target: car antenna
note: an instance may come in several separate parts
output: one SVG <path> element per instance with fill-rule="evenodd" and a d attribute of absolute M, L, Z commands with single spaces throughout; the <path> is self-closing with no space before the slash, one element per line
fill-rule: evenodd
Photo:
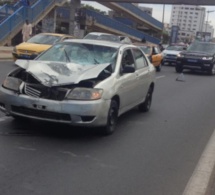
<path fill-rule="evenodd" d="M 185 77 L 183 73 L 184 72 L 180 73 L 180 75 L 176 78 L 176 82 L 177 81 L 185 82 Z"/>

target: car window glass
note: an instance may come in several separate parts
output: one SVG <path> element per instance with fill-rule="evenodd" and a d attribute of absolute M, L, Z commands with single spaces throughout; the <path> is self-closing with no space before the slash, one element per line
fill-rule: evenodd
<path fill-rule="evenodd" d="M 130 66 L 135 67 L 134 64 L 134 60 L 133 55 L 130 49 L 128 49 L 124 51 L 122 56 L 122 60 L 121 64 L 122 68 L 125 66 Z"/>
<path fill-rule="evenodd" d="M 30 43 L 42 44 L 46 44 L 51 45 L 58 42 L 61 38 L 60 36 L 50 35 L 43 34 L 39 34 L 37 35 L 36 35 L 28 40 L 27 42 Z"/>
<path fill-rule="evenodd" d="M 195 42 L 191 44 L 187 50 L 190 51 L 205 52 L 211 53 L 215 53 L 215 45 L 214 43 L 210 43 L 204 42 L 205 43 L 199 42 Z"/>
<path fill-rule="evenodd" d="M 146 54 L 151 54 L 151 47 L 149 46 L 140 46 L 140 49 Z"/>
<path fill-rule="evenodd" d="M 158 54 L 160 53 L 158 48 L 156 47 L 154 47 L 155 53 Z"/>
<path fill-rule="evenodd" d="M 64 42 L 57 44 L 52 47 L 44 53 L 37 58 L 37 60 L 50 61 L 54 61 L 69 62 L 76 63 L 82 65 L 97 65 L 106 63 L 110 63 L 115 69 L 115 63 L 117 52 L 117 48 L 100 45 L 89 44 L 81 43 L 77 43 Z"/>
<path fill-rule="evenodd" d="M 145 57 L 141 51 L 137 49 L 135 49 L 133 50 L 134 54 L 135 61 L 136 67 L 136 69 L 140 69 L 145 67 L 149 65 L 148 64 Z"/>

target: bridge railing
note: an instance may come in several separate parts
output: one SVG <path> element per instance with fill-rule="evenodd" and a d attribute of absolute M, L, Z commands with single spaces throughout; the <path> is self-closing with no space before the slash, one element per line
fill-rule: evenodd
<path fill-rule="evenodd" d="M 161 41 L 160 40 L 145 33 L 132 28 L 127 26 L 122 23 L 112 19 L 106 16 L 94 11 L 87 9 L 83 9 L 83 10 L 86 14 L 88 16 L 92 17 L 98 23 L 110 28 L 118 31 L 121 32 L 128 34 L 128 35 L 136 37 L 140 39 L 140 40 L 144 39 L 149 42 L 157 44 Z"/>
<path fill-rule="evenodd" d="M 25 17 L 25 11 L 24 7 L 20 7 L 20 8 L 16 10 L 16 11 L 0 24 L 0 40 L 4 39 L 11 31 L 12 30 L 20 25 L 22 25 L 25 18 L 24 15 Z"/>
<path fill-rule="evenodd" d="M 15 29 L 19 26 L 24 24 L 25 20 L 28 19 L 31 23 L 37 20 L 38 18 L 50 5 L 55 3 L 55 0 L 45 0 L 47 1 L 41 0 L 31 0 L 31 4 L 33 1 L 33 5 L 29 6 L 23 6 L 19 4 L 10 5 L 6 5 L 1 8 L 0 11 L 0 17 L 2 12 L 6 14 L 6 16 L 0 24 L 0 41 L 1 41 L 9 35 Z"/>
<path fill-rule="evenodd" d="M 160 29 L 164 28 L 163 27 L 163 24 L 159 21 L 154 18 L 148 14 L 143 12 L 143 11 L 136 6 L 130 3 L 116 3 L 119 5 L 124 8 L 125 8 L 130 11 L 134 14 L 140 17 L 146 21 L 147 21 L 155 26 Z"/>

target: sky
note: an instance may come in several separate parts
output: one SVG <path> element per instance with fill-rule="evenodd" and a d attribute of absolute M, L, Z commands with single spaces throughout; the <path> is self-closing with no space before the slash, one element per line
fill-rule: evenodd
<path fill-rule="evenodd" d="M 164 6 L 160 4 L 139 4 L 140 6 L 149 7 L 153 8 L 152 16 L 156 19 L 162 22 L 163 14 L 163 8 Z M 170 23 L 170 18 L 172 5 L 165 5 L 164 22 L 166 23 Z M 102 10 L 103 11 L 108 11 L 109 9 L 100 4 L 95 2 L 83 1 L 80 3 L 87 4 L 93 6 L 98 9 Z M 214 21 L 215 16 L 215 12 L 211 12 L 208 17 L 208 19 L 209 23 L 214 27 L 215 30 L 215 19 Z M 206 11 L 213 10 L 215 10 L 215 6 L 203 6 L 201 7 L 206 7 Z M 207 19 L 207 14 L 206 17 Z"/>

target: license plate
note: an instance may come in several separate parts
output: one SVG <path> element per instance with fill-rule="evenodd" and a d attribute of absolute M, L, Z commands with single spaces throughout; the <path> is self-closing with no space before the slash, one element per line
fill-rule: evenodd
<path fill-rule="evenodd" d="M 197 62 L 197 60 L 195 59 L 189 59 L 186 61 L 191 62 Z"/>
<path fill-rule="evenodd" d="M 19 56 L 26 59 L 30 59 L 32 57 L 28 55 L 21 55 Z"/>

